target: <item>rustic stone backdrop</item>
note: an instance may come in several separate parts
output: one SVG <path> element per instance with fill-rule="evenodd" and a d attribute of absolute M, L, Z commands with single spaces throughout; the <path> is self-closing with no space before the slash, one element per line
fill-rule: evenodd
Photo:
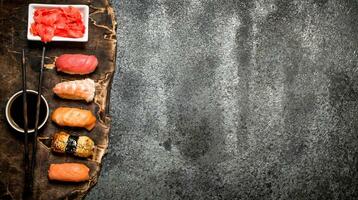
<path fill-rule="evenodd" d="M 86 199 L 304 199 L 358 199 L 358 1 L 312 0 L 303 1 L 269 0 L 216 1 L 186 0 L 112 0 L 118 18 L 118 65 L 120 69 L 116 71 L 111 97 L 111 125 L 109 153 L 105 158 L 98 182 Z"/>

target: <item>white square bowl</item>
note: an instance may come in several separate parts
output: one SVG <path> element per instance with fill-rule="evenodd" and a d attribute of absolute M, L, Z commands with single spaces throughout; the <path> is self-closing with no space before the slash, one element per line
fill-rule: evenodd
<path fill-rule="evenodd" d="M 41 41 L 41 39 L 39 36 L 35 36 L 30 32 L 31 25 L 34 21 L 33 16 L 36 9 L 41 8 L 60 8 L 67 7 L 71 6 L 78 9 L 81 13 L 83 21 L 85 27 L 85 31 L 83 37 L 79 38 L 71 38 L 55 36 L 53 37 L 52 41 L 57 41 L 78 42 L 87 42 L 88 40 L 88 31 L 89 25 L 88 27 L 89 17 L 89 7 L 86 5 L 73 5 L 53 4 L 29 4 L 28 11 L 28 20 L 27 35 L 27 39 L 33 41 Z"/>

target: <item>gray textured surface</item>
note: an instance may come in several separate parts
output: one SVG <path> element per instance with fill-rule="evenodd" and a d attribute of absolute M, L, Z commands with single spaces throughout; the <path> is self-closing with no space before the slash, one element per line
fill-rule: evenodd
<path fill-rule="evenodd" d="M 104 160 L 102 173 L 97 184 L 86 199 L 309 199 L 358 199 L 358 8 L 358 1 L 336 1 L 332 0 L 290 1 L 283 0 L 271 1 L 257 0 L 253 1 L 147 0 L 124 0 L 113 2 L 118 16 L 118 64 L 120 68 L 114 79 L 111 100 L 112 127 L 108 154 Z"/>

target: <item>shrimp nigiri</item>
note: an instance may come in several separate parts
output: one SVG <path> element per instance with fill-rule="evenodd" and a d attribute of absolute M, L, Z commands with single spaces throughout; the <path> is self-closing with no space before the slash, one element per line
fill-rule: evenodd
<path fill-rule="evenodd" d="M 53 88 L 53 92 L 60 97 L 65 99 L 82 100 L 89 102 L 93 100 L 95 93 L 95 82 L 91 79 L 88 78 L 83 80 L 68 81 L 59 83 Z"/>

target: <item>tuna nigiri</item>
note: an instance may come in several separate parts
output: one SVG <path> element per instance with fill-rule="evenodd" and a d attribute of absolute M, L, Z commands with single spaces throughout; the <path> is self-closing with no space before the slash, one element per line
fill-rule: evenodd
<path fill-rule="evenodd" d="M 48 178 L 51 180 L 61 181 L 68 182 L 80 182 L 89 180 L 89 173 L 90 169 L 85 165 L 80 163 L 62 163 L 60 164 L 51 164 L 48 171 Z"/>
<path fill-rule="evenodd" d="M 64 72 L 70 74 L 78 74 L 83 75 L 91 73 L 95 70 L 98 64 L 98 62 L 97 58 L 93 55 L 73 54 L 63 54 L 57 58 L 55 64 L 58 72 L 59 71 Z"/>
<path fill-rule="evenodd" d="M 65 99 L 82 100 L 89 102 L 93 100 L 95 93 L 95 82 L 91 79 L 88 78 L 83 80 L 68 81 L 56 84 L 52 91 L 60 97 Z"/>
<path fill-rule="evenodd" d="M 96 118 L 92 113 L 91 111 L 83 109 L 66 107 L 58 107 L 52 114 L 51 119 L 57 124 L 61 126 L 80 127 L 85 128 L 90 131 L 91 130 L 95 127 L 96 119 Z"/>

